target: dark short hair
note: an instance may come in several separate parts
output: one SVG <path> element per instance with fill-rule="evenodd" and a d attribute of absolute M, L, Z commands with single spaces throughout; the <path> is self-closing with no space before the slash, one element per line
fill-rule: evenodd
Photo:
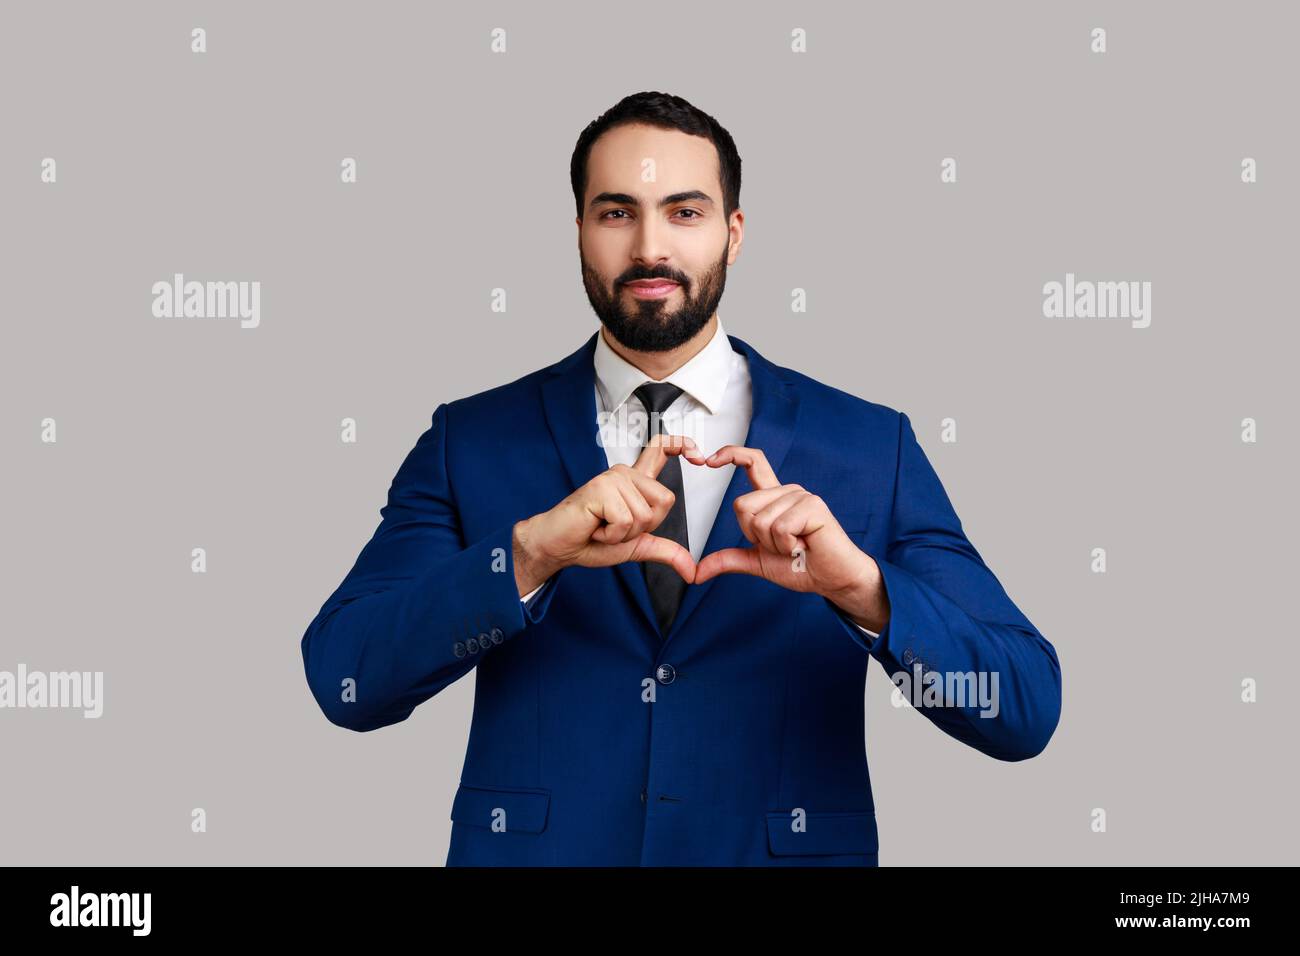
<path fill-rule="evenodd" d="M 571 180 L 578 218 L 584 218 L 583 200 L 587 184 L 587 163 L 592 146 L 601 135 L 613 128 L 637 123 L 677 130 L 709 139 L 715 147 L 719 160 L 719 177 L 722 189 L 724 217 L 729 219 L 732 212 L 738 208 L 741 183 L 741 160 L 732 137 L 714 118 L 680 97 L 660 92 L 645 91 L 628 95 L 587 126 L 580 135 L 571 159 Z"/>

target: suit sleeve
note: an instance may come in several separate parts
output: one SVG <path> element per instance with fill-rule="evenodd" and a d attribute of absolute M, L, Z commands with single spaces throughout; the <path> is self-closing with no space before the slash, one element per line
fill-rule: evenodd
<path fill-rule="evenodd" d="M 918 711 L 949 735 L 997 759 L 1012 761 L 1033 757 L 1044 749 L 1060 720 L 1061 676 L 1056 650 L 1017 608 L 966 536 L 944 488 L 918 442 L 907 415 L 900 412 L 898 462 L 888 546 L 884 557 L 873 556 L 881 570 L 890 606 L 890 619 L 875 640 L 866 639 L 851 619 L 831 605 L 851 637 L 881 663 L 892 680 L 904 672 L 921 700 L 932 670 L 943 680 L 943 706 L 918 706 Z M 988 693 L 983 703 L 977 691 L 981 675 Z"/>
<path fill-rule="evenodd" d="M 308 686 L 330 722 L 355 731 L 370 731 L 406 719 L 415 707 L 462 676 L 489 654 L 500 654 L 510 641 L 543 616 L 554 588 L 547 588 L 526 604 L 521 602 L 514 576 L 511 521 L 476 541 L 465 543 L 445 463 L 449 408 L 443 403 L 434 411 L 431 424 L 406 457 L 391 484 L 378 527 L 337 589 L 330 595 L 308 627 L 300 643 Z"/>

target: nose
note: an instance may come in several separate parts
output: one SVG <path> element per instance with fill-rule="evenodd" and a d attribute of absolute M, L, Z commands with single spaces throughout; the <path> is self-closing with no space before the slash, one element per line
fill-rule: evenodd
<path fill-rule="evenodd" d="M 633 259 L 644 268 L 654 270 L 668 258 L 667 237 L 666 232 L 667 224 L 661 223 L 656 216 L 647 216 L 642 218 L 636 227 L 635 235 L 630 253 Z"/>

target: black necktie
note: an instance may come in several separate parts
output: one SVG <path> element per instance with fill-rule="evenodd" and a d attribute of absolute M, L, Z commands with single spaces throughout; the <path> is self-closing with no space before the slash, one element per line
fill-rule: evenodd
<path fill-rule="evenodd" d="M 641 562 L 652 604 L 663 636 L 667 634 L 686 588 L 686 582 L 671 566 L 655 562 Z M 678 542 L 689 551 L 688 531 L 680 460 L 677 455 L 669 455 L 657 479 L 675 494 L 674 504 L 661 524 L 650 533 Z M 669 434 L 660 416 L 682 392 L 681 388 L 672 384 L 647 382 L 633 391 L 646 409 L 649 420 L 647 430 L 647 444 L 657 424 L 659 434 Z"/>

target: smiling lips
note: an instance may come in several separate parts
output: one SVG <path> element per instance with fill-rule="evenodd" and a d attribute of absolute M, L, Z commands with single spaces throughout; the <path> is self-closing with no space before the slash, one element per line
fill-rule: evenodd
<path fill-rule="evenodd" d="M 636 280 L 625 284 L 635 297 L 649 299 L 665 297 L 678 287 L 678 284 L 669 280 Z"/>

